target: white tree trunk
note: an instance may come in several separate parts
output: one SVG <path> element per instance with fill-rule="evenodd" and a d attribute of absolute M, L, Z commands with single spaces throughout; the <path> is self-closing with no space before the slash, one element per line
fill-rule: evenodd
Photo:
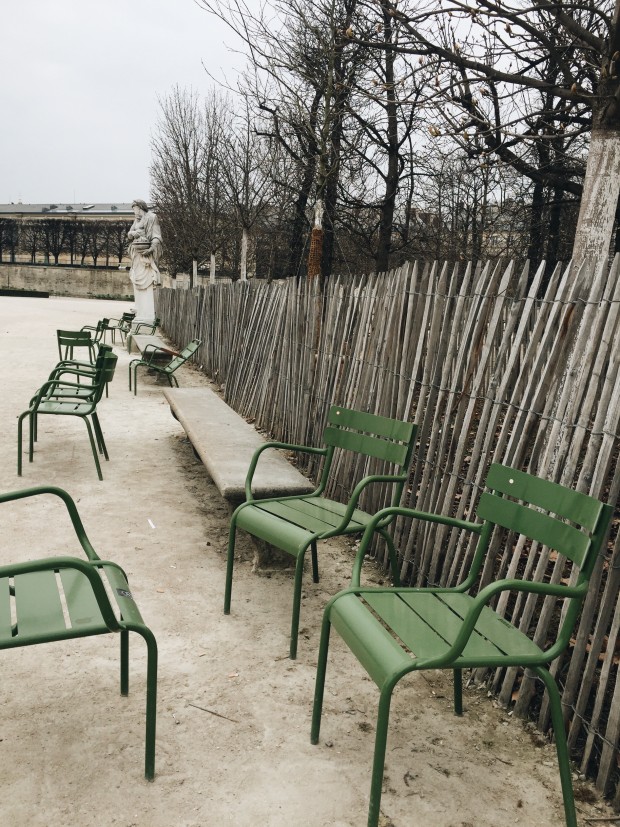
<path fill-rule="evenodd" d="M 242 231 L 240 264 L 240 277 L 241 281 L 247 281 L 247 263 L 248 241 L 248 229 L 244 226 Z"/>
<path fill-rule="evenodd" d="M 615 130 L 605 131 L 593 130 L 590 145 L 579 215 L 574 242 L 573 253 L 574 260 L 579 262 L 587 258 L 595 262 L 607 261 L 620 191 L 620 134 Z"/>
<path fill-rule="evenodd" d="M 196 259 L 193 259 L 192 264 L 192 278 L 191 282 L 190 287 L 195 287 L 198 283 L 198 264 Z"/>
<path fill-rule="evenodd" d="M 212 251 L 210 255 L 210 283 L 215 285 L 216 273 L 216 258 L 215 251 Z"/>

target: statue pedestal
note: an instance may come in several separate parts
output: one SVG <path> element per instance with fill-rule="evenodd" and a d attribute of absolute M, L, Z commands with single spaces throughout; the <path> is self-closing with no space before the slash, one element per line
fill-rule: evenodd
<path fill-rule="evenodd" d="M 140 322 L 145 322 L 153 325 L 155 320 L 154 297 L 154 291 L 152 286 L 146 289 L 139 289 L 134 286 L 134 307 L 136 315 L 133 321 L 133 325 Z"/>

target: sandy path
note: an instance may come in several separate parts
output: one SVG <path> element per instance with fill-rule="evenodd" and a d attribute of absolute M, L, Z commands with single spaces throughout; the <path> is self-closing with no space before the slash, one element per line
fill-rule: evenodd
<path fill-rule="evenodd" d="M 229 512 L 163 401 L 160 384 L 143 375 L 135 399 L 127 390 L 128 355 L 120 346 L 118 373 L 99 412 L 111 459 L 103 466 L 104 481 L 99 483 L 82 422 L 43 418 L 34 464 L 25 463 L 23 479 L 16 476 L 16 418 L 56 361 L 55 329 L 93 324 L 103 315 L 120 316 L 126 303 L 69 299 L 0 298 L 1 386 L 0 484 L 3 491 L 47 482 L 66 488 L 77 501 L 90 538 L 101 556 L 116 560 L 128 571 L 136 600 L 158 640 L 160 652 L 157 776 L 152 785 L 142 780 L 145 654 L 139 638 L 133 643 L 130 697 L 120 698 L 117 682 L 117 638 L 110 636 L 2 652 L 3 678 L 0 684 L 0 763 L 3 791 L 0 807 L 1 827 L 95 827 L 113 825 L 140 827 L 360 826 L 365 825 L 377 695 L 375 687 L 335 636 L 329 670 L 321 745 L 309 745 L 309 727 L 320 614 L 327 597 L 349 580 L 350 552 L 341 544 L 322 549 L 322 582 L 316 587 L 308 580 L 303 607 L 299 659 L 293 663 L 286 658 L 292 594 L 291 571 L 252 573 L 250 544 L 241 544 L 245 560 L 237 566 L 231 617 L 222 616 L 225 550 Z M 490 703 L 484 690 L 466 690 L 464 719 L 451 715 L 450 685 L 442 675 L 418 676 L 395 693 L 383 805 L 384 826 L 496 827 L 511 824 L 557 827 L 563 823 L 555 754 L 541 739 Z M 3 507 L 1 562 L 56 553 L 78 553 L 57 504 L 47 501 Z M 185 368 L 179 378 L 182 386 L 209 384 L 197 370 Z M 602 807 L 578 803 L 581 815 L 603 816 Z"/>

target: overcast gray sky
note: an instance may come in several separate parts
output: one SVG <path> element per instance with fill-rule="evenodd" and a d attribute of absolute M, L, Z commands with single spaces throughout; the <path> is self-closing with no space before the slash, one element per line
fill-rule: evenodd
<path fill-rule="evenodd" d="M 224 69 L 229 77 L 243 67 L 243 58 L 229 49 L 239 45 L 225 25 L 189 0 L 3 0 L 0 53 L 0 203 L 130 202 L 135 198 L 149 199 L 150 140 L 158 117 L 158 100 L 176 84 L 204 93 L 213 84 L 202 65 L 220 79 Z"/>

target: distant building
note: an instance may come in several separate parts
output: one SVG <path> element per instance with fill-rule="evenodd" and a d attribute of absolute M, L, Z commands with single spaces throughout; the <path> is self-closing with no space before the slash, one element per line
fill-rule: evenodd
<path fill-rule="evenodd" d="M 64 218 L 78 216 L 85 219 L 122 219 L 133 218 L 133 214 L 131 204 L 125 203 L 102 203 L 98 204 L 86 203 L 73 204 L 61 203 L 29 204 L 19 203 L 0 204 L 0 217 L 17 219 L 19 220 L 55 217 L 56 216 Z"/>
<path fill-rule="evenodd" d="M 127 231 L 134 217 L 130 203 L 80 203 L 76 204 L 60 203 L 28 204 L 19 203 L 0 204 L 0 263 L 65 264 L 84 266 L 120 266 L 126 261 Z"/>

